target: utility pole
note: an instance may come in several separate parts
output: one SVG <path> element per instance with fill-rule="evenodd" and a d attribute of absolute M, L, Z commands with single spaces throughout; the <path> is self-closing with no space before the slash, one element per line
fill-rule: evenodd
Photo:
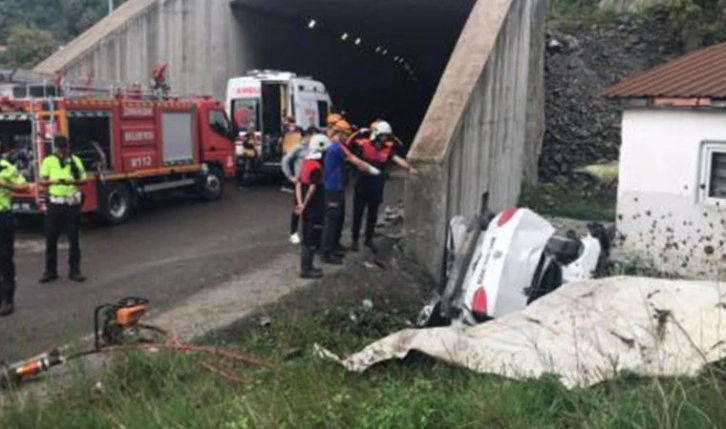
<path fill-rule="evenodd" d="M 108 13 L 109 15 L 113 13 L 114 7 L 114 0 L 108 0 L 108 7 L 109 11 Z"/>

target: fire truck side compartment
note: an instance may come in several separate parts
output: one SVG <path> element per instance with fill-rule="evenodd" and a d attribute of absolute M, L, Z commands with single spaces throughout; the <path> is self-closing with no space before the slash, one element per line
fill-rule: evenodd
<path fill-rule="evenodd" d="M 161 117 L 161 130 L 163 153 L 163 162 L 165 166 L 188 164 L 194 163 L 194 149 L 195 145 L 193 121 L 193 112 L 162 112 Z"/>

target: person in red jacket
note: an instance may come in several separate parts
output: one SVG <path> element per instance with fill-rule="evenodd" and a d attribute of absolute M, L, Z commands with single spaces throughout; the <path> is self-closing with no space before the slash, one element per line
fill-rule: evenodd
<path fill-rule="evenodd" d="M 354 201 L 351 251 L 359 251 L 359 241 L 364 211 L 367 211 L 367 216 L 364 245 L 370 249 L 373 253 L 377 253 L 377 248 L 373 241 L 373 237 L 378 218 L 379 207 L 383 201 L 385 182 L 386 178 L 385 169 L 388 162 L 393 162 L 406 170 L 411 174 L 417 174 L 416 170 L 404 159 L 395 154 L 395 139 L 392 128 L 388 122 L 380 120 L 375 123 L 375 128 L 371 130 L 369 139 L 361 138 L 362 131 L 348 140 L 349 144 L 361 159 L 384 173 L 379 176 L 361 175 L 356 180 Z"/>
<path fill-rule="evenodd" d="M 310 155 L 303 161 L 300 171 L 299 179 L 296 184 L 296 212 L 302 216 L 303 230 L 303 237 L 301 245 L 301 277 L 307 279 L 315 279 L 323 277 L 323 271 L 314 266 L 314 256 L 315 250 L 320 248 L 322 244 L 323 225 L 325 214 L 325 199 L 323 169 L 323 155 L 331 144 L 330 138 L 321 134 L 315 134 L 309 142 Z"/>

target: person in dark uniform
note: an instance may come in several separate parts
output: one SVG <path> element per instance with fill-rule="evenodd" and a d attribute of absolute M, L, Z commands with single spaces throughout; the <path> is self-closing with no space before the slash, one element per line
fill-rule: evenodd
<path fill-rule="evenodd" d="M 353 215 L 351 251 L 359 251 L 359 241 L 364 211 L 367 211 L 364 245 L 374 253 L 378 252 L 373 240 L 374 233 L 378 218 L 379 208 L 383 201 L 385 182 L 386 178 L 385 169 L 387 164 L 392 161 L 412 174 L 417 174 L 416 170 L 404 159 L 395 154 L 395 143 L 393 137 L 393 132 L 390 124 L 384 121 L 377 121 L 369 139 L 359 139 L 352 146 L 358 151 L 357 155 L 364 161 L 384 172 L 380 176 L 359 175 L 355 187 Z"/>
<path fill-rule="evenodd" d="M 303 237 L 301 245 L 301 277 L 307 279 L 314 279 L 323 277 L 323 271 L 314 266 L 314 252 L 322 246 L 322 236 L 325 211 L 325 195 L 323 185 L 323 155 L 331 144 L 330 140 L 325 135 L 317 134 L 311 138 L 308 146 L 309 154 L 303 162 L 300 170 L 299 179 L 296 183 L 296 212 L 302 216 L 303 230 Z"/>
<path fill-rule="evenodd" d="M 15 237 L 15 221 L 12 211 L 12 192 L 23 192 L 27 190 L 27 185 L 25 179 L 18 171 L 16 167 L 3 157 L 0 161 L 0 316 L 8 316 L 14 312 L 16 283 L 14 257 Z M 4 156 L 8 150 L 7 142 L 0 140 L 0 155 Z"/>
<path fill-rule="evenodd" d="M 376 175 L 381 174 L 379 170 L 352 154 L 342 142 L 344 131 L 340 129 L 333 129 L 331 133 L 331 146 L 326 152 L 324 159 L 325 214 L 323 237 L 323 262 L 332 265 L 343 265 L 340 253 L 340 241 L 343 225 L 345 205 L 346 171 L 346 162 L 350 163 L 365 174 Z"/>
<path fill-rule="evenodd" d="M 76 156 L 70 153 L 68 139 L 63 136 L 58 136 L 54 140 L 55 153 L 48 156 L 43 160 L 40 170 L 41 186 L 46 187 L 48 197 L 45 224 L 46 254 L 46 269 L 40 281 L 42 284 L 58 280 L 57 263 L 57 244 L 61 228 L 65 227 L 70 247 L 69 253 L 70 279 L 77 282 L 82 282 L 86 280 L 80 269 L 81 255 L 79 239 L 79 227 L 80 213 L 83 197 L 79 187 L 87 181 L 87 176 L 81 160 Z"/>

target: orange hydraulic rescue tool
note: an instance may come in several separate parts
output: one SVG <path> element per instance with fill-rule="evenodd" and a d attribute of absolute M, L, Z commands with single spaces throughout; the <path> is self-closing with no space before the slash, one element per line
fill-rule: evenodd
<path fill-rule="evenodd" d="M 12 385 L 18 385 L 28 378 L 49 370 L 51 368 L 65 363 L 65 358 L 61 356 L 59 350 L 55 350 L 47 353 L 33 359 L 12 365 L 0 368 L 0 387 L 4 387 Z"/>
<path fill-rule="evenodd" d="M 140 319 L 146 314 L 149 301 L 145 298 L 133 297 L 128 297 L 115 304 L 105 304 L 96 308 L 94 312 L 94 327 L 95 349 L 79 353 L 68 357 L 62 356 L 57 349 L 30 360 L 6 366 L 0 365 L 0 387 L 19 384 L 28 378 L 71 360 L 102 351 L 104 347 L 120 345 L 125 343 L 143 341 L 139 336 L 139 331 L 143 329 L 165 334 L 162 329 L 139 323 Z M 104 321 L 100 322 L 103 315 Z"/>
<path fill-rule="evenodd" d="M 113 305 L 109 304 L 101 305 L 95 309 L 94 316 L 95 349 L 100 350 L 103 346 L 110 345 L 117 345 L 125 342 L 127 334 L 132 331 L 137 335 L 139 329 L 150 329 L 160 331 L 160 329 L 145 325 L 139 324 L 140 319 L 146 314 L 147 310 L 148 299 L 136 297 L 128 297 Z M 105 317 L 102 328 L 100 325 L 100 318 L 102 311 Z"/>

